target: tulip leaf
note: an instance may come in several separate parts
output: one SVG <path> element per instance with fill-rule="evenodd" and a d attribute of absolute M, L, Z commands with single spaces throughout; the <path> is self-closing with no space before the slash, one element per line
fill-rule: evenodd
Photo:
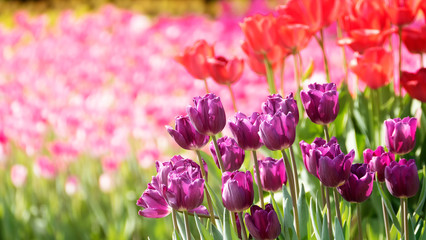
<path fill-rule="evenodd" d="M 183 239 L 188 239 L 186 235 L 186 231 L 184 221 L 179 213 L 177 211 L 176 217 L 178 225 L 179 232 L 180 232 L 182 240 Z M 191 238 L 194 239 L 194 238 L 191 233 Z"/>
<path fill-rule="evenodd" d="M 209 232 L 201 222 L 199 219 L 198 215 L 195 213 L 194 212 L 194 217 L 197 228 L 200 235 L 200 239 L 203 240 L 214 240 Z"/>
<path fill-rule="evenodd" d="M 334 228 L 335 235 L 335 239 L 338 240 L 344 240 L 345 238 L 345 236 L 344 236 L 342 228 L 338 219 L 336 215 L 334 223 L 336 224 L 334 224 L 335 230 Z"/>
<path fill-rule="evenodd" d="M 351 230 L 351 223 L 352 219 L 351 204 L 348 204 L 348 218 L 347 216 L 346 220 L 344 224 L 345 234 L 345 240 L 350 240 Z"/>
<path fill-rule="evenodd" d="M 316 220 L 316 216 L 313 209 L 314 204 L 313 201 L 312 196 L 310 199 L 310 205 L 309 212 L 311 220 L 312 226 L 313 226 L 316 239 L 320 239 L 319 231 L 318 228 L 318 224 L 321 225 L 321 223 L 318 223 Z"/>
<path fill-rule="evenodd" d="M 213 239 L 219 239 L 219 240 L 223 239 L 222 233 L 218 230 L 216 226 L 212 225 L 210 225 L 211 227 L 210 231 L 212 236 L 213 236 Z"/>
<path fill-rule="evenodd" d="M 209 178 L 207 179 L 212 180 L 212 176 L 213 177 L 220 182 L 221 182 L 221 172 L 219 168 L 216 165 L 211 155 L 208 154 L 203 151 L 200 151 L 200 153 L 202 157 L 206 163 L 208 167 Z"/>
<path fill-rule="evenodd" d="M 311 59 L 307 69 L 304 72 L 302 76 L 302 81 L 303 81 L 311 77 L 313 72 L 315 68 L 315 65 L 313 60 Z"/>
<path fill-rule="evenodd" d="M 383 191 L 380 185 L 376 181 L 375 183 L 383 200 L 384 200 L 385 206 L 389 215 L 390 216 L 393 223 L 398 232 L 401 232 L 401 227 L 397 217 L 392 207 L 391 203 L 389 199 Z"/>
<path fill-rule="evenodd" d="M 275 210 L 279 219 L 281 226 L 284 224 L 284 218 L 281 210 L 278 206 L 275 200 L 274 195 L 271 195 L 271 198 L 274 210 Z"/>
<path fill-rule="evenodd" d="M 420 229 L 420 231 L 423 230 L 421 238 L 417 238 L 420 240 L 426 240 L 426 227 L 424 227 Z M 424 219 L 423 221 L 423 226 L 425 226 L 426 225 L 426 221 Z"/>
<path fill-rule="evenodd" d="M 418 202 L 416 210 L 415 210 L 413 215 L 419 214 L 419 211 L 421 211 L 423 207 L 426 197 L 426 179 L 425 170 L 425 166 L 423 166 L 423 171 L 422 169 L 423 175 L 423 180 L 422 189 L 419 198 L 419 202 Z"/>
<path fill-rule="evenodd" d="M 176 231 L 173 231 L 172 239 L 175 240 L 182 240 L 181 236 L 179 235 L 181 234 L 177 234 Z"/>
<path fill-rule="evenodd" d="M 295 232 L 294 223 L 294 219 L 292 209 L 292 200 L 290 195 L 287 190 L 285 185 L 283 185 L 283 204 L 284 220 L 284 224 L 282 224 L 282 230 L 284 233 L 285 239 L 290 240 L 297 239 L 296 230 Z"/>
<path fill-rule="evenodd" d="M 414 225 L 413 227 L 414 222 L 412 221 L 414 221 L 412 216 L 410 215 L 412 214 L 408 214 L 407 217 L 408 217 L 407 221 L 408 225 L 408 228 L 409 240 L 416 240 L 414 230 Z"/>
<path fill-rule="evenodd" d="M 205 187 L 206 186 L 209 193 L 212 199 L 212 200 L 213 207 L 215 211 L 218 215 L 219 217 L 219 221 L 220 223 L 222 218 L 223 220 L 223 213 L 225 208 L 224 207 L 222 202 L 218 197 L 215 192 L 211 189 L 208 183 L 205 183 Z M 220 224 L 222 224 L 221 222 Z"/>
<path fill-rule="evenodd" d="M 329 237 L 328 225 L 327 221 L 326 216 L 327 213 L 325 212 L 323 216 L 324 221 L 323 222 L 321 236 L 320 240 L 330 240 Z"/>
<path fill-rule="evenodd" d="M 309 212 L 305 197 L 305 194 L 304 185 L 302 184 L 299 197 L 297 203 L 299 220 L 300 232 L 300 239 L 305 240 L 303 239 L 308 239 L 308 232 L 309 216 Z"/>
<path fill-rule="evenodd" d="M 238 237 L 233 229 L 233 226 L 230 219 L 230 214 L 234 214 L 233 213 L 228 211 L 229 210 L 224 209 L 223 216 L 223 239 L 226 240 L 238 240 Z"/>

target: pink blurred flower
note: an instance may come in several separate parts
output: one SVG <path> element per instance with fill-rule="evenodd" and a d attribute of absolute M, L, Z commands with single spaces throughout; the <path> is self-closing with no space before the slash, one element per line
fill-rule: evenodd
<path fill-rule="evenodd" d="M 99 178 L 99 187 L 101 191 L 107 193 L 112 191 L 115 187 L 115 182 L 114 177 L 112 174 L 108 173 L 103 173 Z"/>
<path fill-rule="evenodd" d="M 65 186 L 65 192 L 69 195 L 71 196 L 78 192 L 79 186 L 79 181 L 77 177 L 75 176 L 69 176 L 66 181 Z"/>
<path fill-rule="evenodd" d="M 57 169 L 55 165 L 48 157 L 44 156 L 42 156 L 37 159 L 34 166 L 34 171 L 37 176 L 40 176 L 47 179 L 52 179 L 56 177 L 57 173 Z"/>
<path fill-rule="evenodd" d="M 12 166 L 11 171 L 11 180 L 14 186 L 17 187 L 21 187 L 25 184 L 28 172 L 26 167 L 24 165 L 18 164 L 16 164 Z"/>

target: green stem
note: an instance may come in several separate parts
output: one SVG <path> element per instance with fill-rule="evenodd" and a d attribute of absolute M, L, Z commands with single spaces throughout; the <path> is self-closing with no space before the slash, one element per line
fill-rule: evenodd
<path fill-rule="evenodd" d="M 275 94 L 276 93 L 276 89 L 275 84 L 273 71 L 271 63 L 268 60 L 265 55 L 264 59 L 265 69 L 266 67 L 267 80 L 269 87 L 269 91 L 271 94 Z"/>
<path fill-rule="evenodd" d="M 188 212 L 186 211 L 184 211 L 184 218 L 186 233 L 187 240 L 191 240 L 191 236 L 189 224 L 188 219 Z"/>
<path fill-rule="evenodd" d="M 285 95 L 284 86 L 284 81 L 285 65 L 285 57 L 282 61 L 280 73 L 280 81 L 281 93 L 283 97 Z"/>
<path fill-rule="evenodd" d="M 262 209 L 264 208 L 264 204 L 263 193 L 262 185 L 260 177 L 259 165 L 258 164 L 257 155 L 255 150 L 252 151 L 252 152 L 254 164 L 255 165 L 256 177 L 258 187 L 258 191 L 259 199 L 260 200 Z"/>
<path fill-rule="evenodd" d="M 241 233 L 242 239 L 243 240 L 247 240 L 247 238 L 248 240 L 246 231 L 244 221 L 242 214 L 242 212 L 238 212 L 239 222 L 240 220 L 241 229 L 242 235 Z"/>
<path fill-rule="evenodd" d="M 325 188 L 322 182 L 320 182 L 321 190 L 320 188 L 321 192 L 322 207 L 323 209 L 326 204 L 325 192 Z"/>
<path fill-rule="evenodd" d="M 363 238 L 362 239 L 363 234 L 362 231 L 362 227 L 361 210 L 360 203 L 356 203 L 357 214 L 358 230 L 359 239 L 362 240 Z"/>
<path fill-rule="evenodd" d="M 326 138 L 327 144 L 330 140 L 328 127 L 326 124 L 322 126 L 324 126 L 324 133 Z"/>
<path fill-rule="evenodd" d="M 404 201 L 403 198 L 400 198 L 400 210 L 401 208 L 400 218 L 402 226 L 401 227 L 401 238 L 402 240 L 405 236 L 405 221 L 404 217 L 405 213 Z"/>
<path fill-rule="evenodd" d="M 297 84 L 297 92 L 299 93 L 301 89 L 300 73 L 299 64 L 297 57 L 297 52 L 295 52 L 293 53 L 294 63 L 294 77 Z"/>
<path fill-rule="evenodd" d="M 297 206 L 296 197 L 294 186 L 294 180 L 292 171 L 291 166 L 289 162 L 288 158 L 285 152 L 285 150 L 281 150 L 282 155 L 284 160 L 285 167 L 288 179 L 290 190 L 290 192 L 292 200 L 294 217 L 295 221 L 296 231 L 298 238 L 299 240 L 300 238 L 299 220 L 298 217 L 298 210 Z"/>
<path fill-rule="evenodd" d="M 273 204 L 274 194 L 271 190 L 270 193 L 270 204 Z"/>
<path fill-rule="evenodd" d="M 341 226 L 343 226 L 342 223 L 342 221 L 340 209 L 339 196 L 338 196 L 336 188 L 334 188 L 333 191 L 334 198 L 335 204 L 336 215 L 338 219 Z"/>
<path fill-rule="evenodd" d="M 296 193 L 297 200 L 298 199 L 298 195 L 300 191 L 299 188 L 298 172 L 295 158 L 293 149 L 293 145 L 291 145 L 289 149 L 291 162 L 292 164 L 294 180 L 296 181 L 294 181 Z"/>
<path fill-rule="evenodd" d="M 329 231 L 329 239 L 333 239 L 332 230 L 332 225 L 331 210 L 330 199 L 329 192 L 329 188 L 327 187 L 325 187 L 326 195 L 327 212 L 327 220 Z"/>
<path fill-rule="evenodd" d="M 206 184 L 204 188 L 205 189 L 205 193 L 208 205 L 208 210 L 211 222 L 212 222 L 212 224 L 216 226 L 215 218 L 214 215 L 212 201 L 207 188 Z M 200 151 L 198 149 L 194 151 L 196 152 L 198 158 L 202 176 L 206 183 L 208 183 L 207 175 L 206 175 Z"/>
<path fill-rule="evenodd" d="M 224 168 L 224 164 L 223 163 L 222 158 L 218 145 L 217 140 L 215 135 L 212 135 L 212 139 L 213 141 L 216 154 L 219 164 L 222 175 L 223 174 L 225 170 Z"/>
<path fill-rule="evenodd" d="M 399 45 L 399 50 L 398 48 L 399 56 L 398 70 L 399 74 L 399 99 L 399 107 L 400 107 L 399 111 L 399 115 L 401 114 L 403 106 L 402 99 L 402 86 L 401 82 L 402 70 L 402 26 L 400 26 L 398 27 Z"/>
<path fill-rule="evenodd" d="M 406 198 L 403 199 L 404 203 L 404 226 L 405 240 L 409 240 L 408 222 L 408 199 Z"/>
<path fill-rule="evenodd" d="M 177 223 L 176 214 L 177 214 L 176 210 L 173 209 L 172 212 L 172 217 L 174 230 L 176 234 L 179 234 L 179 231 Z"/>
<path fill-rule="evenodd" d="M 210 93 L 207 82 L 208 81 L 204 78 L 203 80 L 204 82 L 206 93 Z"/>
<path fill-rule="evenodd" d="M 329 83 L 331 82 L 330 77 L 329 70 L 328 61 L 325 49 L 324 42 L 324 38 L 323 29 L 321 29 L 320 32 L 320 38 L 316 38 L 319 44 L 322 51 L 324 62 L 324 67 L 325 69 L 327 82 Z"/>
<path fill-rule="evenodd" d="M 236 217 L 234 213 L 234 212 L 229 211 L 230 217 L 231 217 L 231 221 L 233 228 L 235 232 L 238 232 L 238 230 L 236 222 Z"/>
<path fill-rule="evenodd" d="M 382 201 L 382 206 L 383 216 L 385 228 L 386 240 L 390 240 L 390 229 L 389 225 L 388 216 L 385 204 L 383 198 L 381 199 Z"/>
<path fill-rule="evenodd" d="M 237 109 L 235 97 L 233 91 L 231 87 L 231 84 L 227 84 L 228 88 L 229 89 L 232 101 L 234 110 L 235 112 L 239 111 Z"/>

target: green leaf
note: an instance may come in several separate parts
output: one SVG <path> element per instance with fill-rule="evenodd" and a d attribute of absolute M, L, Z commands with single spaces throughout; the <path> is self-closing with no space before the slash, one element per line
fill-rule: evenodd
<path fill-rule="evenodd" d="M 305 71 L 302 76 L 302 81 L 303 81 L 311 77 L 313 72 L 315 68 L 314 62 L 311 58 L 311 60 L 308 67 Z"/>
<path fill-rule="evenodd" d="M 274 209 L 275 210 L 277 214 L 281 225 L 285 224 L 284 223 L 284 218 L 281 210 L 278 206 L 272 194 L 271 198 Z"/>
<path fill-rule="evenodd" d="M 346 220 L 344 224 L 345 234 L 345 240 L 350 240 L 351 230 L 351 224 L 352 218 L 351 205 L 349 202 L 348 207 L 348 218 L 347 216 Z"/>
<path fill-rule="evenodd" d="M 220 170 L 216 165 L 211 155 L 208 154 L 203 151 L 200 150 L 200 153 L 202 157 L 207 164 L 209 172 L 209 179 L 210 181 L 213 176 L 216 180 L 222 181 L 221 180 L 222 175 Z"/>
<path fill-rule="evenodd" d="M 213 237 L 213 239 L 219 239 L 219 240 L 223 239 L 223 237 L 221 233 L 217 228 L 216 226 L 212 225 L 211 224 L 211 228 L 210 230 L 211 234 Z"/>
<path fill-rule="evenodd" d="M 308 232 L 309 216 L 309 212 L 307 204 L 305 198 L 305 194 L 304 185 L 302 184 L 299 197 L 297 203 L 299 220 L 300 232 L 300 239 L 305 240 L 303 239 L 308 239 Z"/>
<path fill-rule="evenodd" d="M 413 215 L 419 214 L 419 211 L 421 211 L 423 207 L 426 197 L 426 177 L 425 172 L 426 174 L 425 167 L 424 165 L 423 167 L 423 180 L 422 189 L 420 194 L 419 199 L 416 210 L 415 210 Z"/>
<path fill-rule="evenodd" d="M 314 212 L 313 205 L 314 205 L 312 197 L 310 199 L 310 205 L 309 212 L 311 220 L 312 225 L 314 229 L 314 232 L 316 239 L 320 239 L 319 231 L 318 229 L 318 225 L 322 226 L 321 225 L 321 223 L 318 223 L 316 220 L 316 214 Z"/>
<path fill-rule="evenodd" d="M 224 216 L 223 221 L 223 239 L 226 240 L 238 240 L 238 237 L 233 229 L 233 227 L 230 218 L 230 214 L 234 214 L 233 213 L 228 211 L 229 210 L 224 209 L 223 216 Z"/>
<path fill-rule="evenodd" d="M 200 235 L 200 239 L 203 240 L 213 240 L 213 239 L 209 232 L 204 226 L 199 219 L 198 215 L 195 213 L 194 212 L 194 217 L 196 225 Z"/>
<path fill-rule="evenodd" d="M 294 226 L 294 219 L 292 209 L 292 200 L 290 195 L 287 190 L 285 185 L 283 185 L 283 204 L 284 220 L 284 224 L 282 224 L 282 230 L 284 234 L 286 240 L 293 240 L 297 239 L 297 235 Z"/>
<path fill-rule="evenodd" d="M 408 228 L 409 240 L 416 240 L 414 230 L 413 224 L 413 220 L 411 214 L 408 214 L 407 217 L 408 217 L 407 221 L 408 225 Z M 407 203 L 408 205 L 408 202 Z"/>
<path fill-rule="evenodd" d="M 324 240 L 330 240 L 329 237 L 328 224 L 326 218 L 326 214 L 328 213 L 324 213 L 323 218 L 324 219 L 322 227 L 321 238 L 319 239 Z"/>
<path fill-rule="evenodd" d="M 179 232 L 181 236 L 182 239 L 188 239 L 186 235 L 186 231 L 184 221 L 179 213 L 177 211 L 176 216 L 176 217 L 178 225 Z M 194 238 L 191 233 L 192 240 L 193 238 L 194 240 Z"/>
<path fill-rule="evenodd" d="M 401 227 L 397 217 L 396 217 L 395 213 L 393 209 L 390 201 L 386 194 L 385 195 L 380 185 L 376 181 L 375 183 L 380 194 L 385 203 L 386 208 L 389 215 L 390 216 L 393 223 L 398 232 L 401 232 Z"/>
<path fill-rule="evenodd" d="M 223 219 L 223 215 L 224 209 L 225 209 L 221 200 L 222 199 L 219 199 L 215 192 L 212 190 L 207 182 L 205 182 L 205 185 L 212 199 L 212 201 L 213 207 L 216 213 L 219 217 L 219 221 L 221 225 L 221 219 Z"/>
<path fill-rule="evenodd" d="M 344 240 L 345 238 L 345 236 L 344 236 L 342 228 L 338 219 L 336 215 L 334 223 L 335 231 L 334 229 L 335 235 L 335 239 L 338 240 Z"/>
<path fill-rule="evenodd" d="M 418 239 L 422 240 L 426 240 L 426 227 L 423 227 L 422 237 Z M 423 222 L 423 226 L 425 226 L 426 222 L 424 219 Z"/>

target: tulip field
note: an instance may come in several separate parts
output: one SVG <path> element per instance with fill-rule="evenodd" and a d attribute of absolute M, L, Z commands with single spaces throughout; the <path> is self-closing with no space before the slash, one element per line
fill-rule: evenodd
<path fill-rule="evenodd" d="M 269 2 L 262 0 L 252 0 L 244 10 L 232 1 L 217 1 L 218 14 L 214 16 L 195 14 L 149 16 L 139 12 L 108 5 L 84 14 L 69 10 L 43 15 L 16 10 L 11 23 L 0 22 L 0 214 L 0 239 L 273 239 L 299 240 L 312 239 L 383 239 L 426 239 L 426 71 L 423 55 L 426 51 L 426 0 L 296 0 Z"/>

